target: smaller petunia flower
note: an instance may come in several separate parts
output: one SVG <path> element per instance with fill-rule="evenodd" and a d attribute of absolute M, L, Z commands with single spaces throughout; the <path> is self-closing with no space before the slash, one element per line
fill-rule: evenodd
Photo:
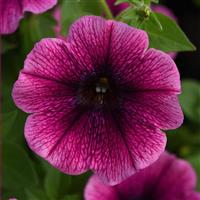
<path fill-rule="evenodd" d="M 89 180 L 86 186 L 84 195 L 86 200 L 200 200 L 200 193 L 195 191 L 196 185 L 196 175 L 191 165 L 186 161 L 177 158 L 173 155 L 165 152 L 155 163 L 132 176 L 127 179 L 123 182 L 117 185 L 113 186 L 109 186 L 102 183 L 96 176 L 92 176 Z"/>
<path fill-rule="evenodd" d="M 116 16 L 121 12 L 129 7 L 131 5 L 128 3 L 120 3 L 119 5 L 115 5 L 116 0 L 106 0 L 109 7 L 113 15 Z M 161 5 L 153 4 L 151 7 L 152 11 L 160 13 L 165 15 L 169 17 L 175 21 L 177 22 L 178 21 L 177 18 L 172 11 L 172 10 L 165 6 Z M 177 52 L 169 52 L 168 54 L 170 55 L 172 59 L 175 59 L 177 55 Z"/>
<path fill-rule="evenodd" d="M 49 9 L 53 7 L 57 2 L 57 0 L 0 0 L 0 34 L 9 34 L 15 32 L 19 24 L 20 19 L 21 19 L 26 11 L 28 11 L 37 14 L 44 12 Z"/>
<path fill-rule="evenodd" d="M 13 89 L 13 99 L 18 107 L 30 114 L 25 124 L 25 137 L 31 149 L 48 161 L 55 167 L 68 174 L 81 174 L 90 169 L 97 174 L 103 181 L 113 185 L 118 183 L 141 169 L 146 167 L 156 161 L 164 150 L 166 145 L 166 135 L 162 130 L 175 129 L 183 123 L 183 114 L 177 98 L 181 91 L 179 72 L 174 62 L 167 54 L 155 49 L 148 49 L 148 38 L 146 32 L 129 26 L 123 23 L 105 19 L 95 16 L 84 16 L 75 22 L 70 28 L 68 37 L 64 40 L 60 39 L 44 39 L 35 45 L 34 49 L 30 52 L 25 61 L 24 67 Z"/>

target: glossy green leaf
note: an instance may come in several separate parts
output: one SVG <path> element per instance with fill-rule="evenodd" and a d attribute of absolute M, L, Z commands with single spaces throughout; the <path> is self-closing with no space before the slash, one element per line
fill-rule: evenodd
<path fill-rule="evenodd" d="M 33 166 L 32 160 L 28 157 L 27 153 L 19 146 L 18 145 L 4 142 L 3 145 L 3 186 L 6 188 L 16 190 L 14 189 L 26 188 L 34 186 L 38 184 L 38 179 L 37 175 Z"/>
<path fill-rule="evenodd" d="M 184 112 L 187 117 L 195 122 L 200 122 L 200 84 L 198 81 L 192 80 L 186 80 L 182 81 L 182 93 L 180 96 L 180 101 Z"/>
<path fill-rule="evenodd" d="M 166 52 L 181 51 L 191 51 L 196 50 L 194 46 L 189 40 L 185 34 L 177 24 L 170 18 L 162 14 L 158 13 L 154 13 L 154 15 L 150 15 L 150 18 L 144 22 L 141 28 L 142 28 L 148 33 L 150 42 L 150 47 L 151 47 L 162 50 Z M 155 22 L 155 15 L 162 27 L 162 31 L 159 27 Z"/>

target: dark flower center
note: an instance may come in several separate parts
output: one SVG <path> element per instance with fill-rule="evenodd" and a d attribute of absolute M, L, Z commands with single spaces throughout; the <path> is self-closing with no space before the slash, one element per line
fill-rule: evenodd
<path fill-rule="evenodd" d="M 109 76 L 103 75 L 98 75 L 100 76 L 91 77 L 81 83 L 78 90 L 78 101 L 80 105 L 84 106 L 88 106 L 94 108 L 105 108 L 103 107 L 110 108 L 117 108 L 117 107 L 119 103 L 120 96 L 120 92 L 115 83 Z"/>

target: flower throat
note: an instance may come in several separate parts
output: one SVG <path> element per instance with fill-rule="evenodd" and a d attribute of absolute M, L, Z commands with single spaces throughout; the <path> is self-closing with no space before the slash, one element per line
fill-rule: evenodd
<path fill-rule="evenodd" d="M 98 77 L 93 77 L 86 80 L 81 84 L 80 85 L 78 92 L 78 100 L 79 104 L 86 106 L 91 106 L 97 108 L 101 108 L 107 106 L 108 106 L 111 108 L 117 104 L 117 94 L 115 84 L 113 84 L 113 81 L 107 76 L 103 75 Z"/>

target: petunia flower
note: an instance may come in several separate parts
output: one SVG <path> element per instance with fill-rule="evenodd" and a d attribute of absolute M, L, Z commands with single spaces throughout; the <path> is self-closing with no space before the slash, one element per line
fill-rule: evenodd
<path fill-rule="evenodd" d="M 116 16 L 121 12 L 129 7 L 129 3 L 120 3 L 119 5 L 115 5 L 116 0 L 106 0 L 106 2 L 107 2 L 110 9 L 113 15 Z M 165 6 L 161 5 L 157 5 L 153 4 L 151 7 L 152 10 L 159 13 L 163 14 L 169 17 L 175 21 L 177 22 L 178 21 L 177 18 L 172 11 L 173 10 L 171 10 Z M 175 59 L 177 55 L 177 53 L 175 52 L 169 52 L 168 54 L 170 55 L 172 59 Z"/>
<path fill-rule="evenodd" d="M 85 191 L 85 200 L 200 200 L 200 193 L 195 192 L 196 182 L 196 175 L 193 169 L 189 163 L 181 159 L 177 158 L 171 154 L 165 152 L 155 163 L 132 176 L 127 179 L 123 182 L 116 186 L 112 186 L 104 185 L 96 176 L 92 176 L 89 180 L 86 186 Z"/>
<path fill-rule="evenodd" d="M 20 19 L 21 19 L 26 11 L 28 11 L 37 14 L 41 13 L 53 7 L 57 2 L 57 0 L 0 0 L 0 34 L 6 34 L 13 33 L 17 28 L 19 24 Z"/>
<path fill-rule="evenodd" d="M 17 106 L 26 112 L 31 114 L 26 121 L 25 130 L 25 137 L 31 149 L 61 171 L 68 174 L 80 174 L 88 170 L 95 172 L 103 181 L 113 185 L 120 182 L 140 169 L 144 168 L 156 161 L 165 148 L 166 142 L 166 134 L 160 130 L 174 129 L 182 125 L 183 115 L 178 100 L 178 95 L 181 91 L 179 73 L 174 62 L 167 54 L 155 49 L 148 49 L 148 38 L 146 32 L 129 26 L 123 23 L 105 19 L 95 16 L 84 16 L 75 22 L 71 27 L 67 39 L 44 39 L 35 45 L 34 49 L 30 52 L 25 61 L 24 67 L 15 83 L 13 91 L 13 98 Z"/>

